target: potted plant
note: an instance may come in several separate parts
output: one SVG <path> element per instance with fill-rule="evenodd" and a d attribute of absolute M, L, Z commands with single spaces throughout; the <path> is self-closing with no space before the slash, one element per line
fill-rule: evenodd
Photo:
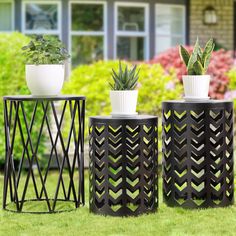
<path fill-rule="evenodd" d="M 69 55 L 62 42 L 55 37 L 49 36 L 42 36 L 38 35 L 33 37 L 29 44 L 21 48 L 23 49 L 26 60 L 26 79 L 27 85 L 33 96 L 54 96 L 59 94 L 62 88 L 65 76 L 65 60 L 69 58 Z"/>
<path fill-rule="evenodd" d="M 184 75 L 183 78 L 183 82 L 185 95 L 185 99 L 209 99 L 208 95 L 209 91 L 210 79 L 210 75 L 206 74 L 210 61 L 211 55 L 214 49 L 215 43 L 214 45 L 213 39 L 210 39 L 206 44 L 204 50 L 200 47 L 198 39 L 197 39 L 192 53 L 191 54 L 181 45 L 180 44 L 179 51 L 180 55 L 187 68 L 187 74 L 189 75 Z"/>
<path fill-rule="evenodd" d="M 135 65 L 132 69 L 128 69 L 127 65 L 123 70 L 122 66 L 120 61 L 119 63 L 119 71 L 117 72 L 116 73 L 114 69 L 112 69 L 112 74 L 113 82 L 115 83 L 110 83 L 111 90 L 110 92 L 110 96 L 112 108 L 112 115 L 115 116 L 130 116 L 135 115 L 137 114 L 136 109 L 138 94 L 138 90 L 134 90 L 137 86 L 137 84 L 139 76 L 139 69 L 137 72 L 137 66 Z"/>

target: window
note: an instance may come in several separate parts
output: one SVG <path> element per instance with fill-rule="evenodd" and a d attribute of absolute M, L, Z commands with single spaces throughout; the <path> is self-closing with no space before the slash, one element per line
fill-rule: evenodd
<path fill-rule="evenodd" d="M 71 15 L 70 20 L 70 45 L 72 60 L 72 65 L 75 66 L 79 64 L 84 64 L 93 62 L 99 60 L 106 59 L 106 47 L 107 49 L 106 40 L 106 2 L 96 2 L 74 1 L 70 3 L 70 11 Z"/>
<path fill-rule="evenodd" d="M 56 1 L 34 1 L 28 2 L 30 1 L 24 1 L 23 4 L 23 15 L 22 19 L 23 21 L 22 28 L 24 33 L 29 34 L 45 34 L 56 35 L 60 37 L 61 15 L 61 9 L 60 2 Z"/>
<path fill-rule="evenodd" d="M 156 4 L 156 12 L 155 16 L 156 30 L 155 44 L 156 50 L 155 49 L 156 54 L 157 54 L 171 47 L 175 46 L 179 44 L 184 44 L 185 42 L 185 6 L 172 5 L 164 4 Z"/>
<path fill-rule="evenodd" d="M 0 31 L 10 31 L 14 30 L 14 12 L 13 1 L 0 1 Z"/>
<path fill-rule="evenodd" d="M 125 59 L 127 60 L 138 61 L 142 60 L 149 59 L 148 40 L 148 18 L 149 20 L 148 13 L 148 4 L 136 3 L 115 3 L 115 46 L 116 44 L 115 53 L 115 58 Z"/>

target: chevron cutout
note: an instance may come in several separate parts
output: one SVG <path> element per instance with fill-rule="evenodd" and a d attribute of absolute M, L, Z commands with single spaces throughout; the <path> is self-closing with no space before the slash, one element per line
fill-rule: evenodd
<path fill-rule="evenodd" d="M 228 104 L 224 107 L 221 103 L 214 104 L 214 109 L 210 108 L 205 104 L 203 109 L 199 109 L 200 105 L 198 103 L 192 104 L 192 110 L 183 103 L 181 108 L 175 109 L 175 103 L 163 102 L 162 118 L 163 156 L 163 193 L 165 202 L 171 206 L 180 206 L 188 208 L 215 207 L 232 205 L 234 199 L 233 182 L 234 177 L 233 170 L 233 106 Z"/>
<path fill-rule="evenodd" d="M 141 124 L 138 124 L 138 120 L 133 123 L 130 122 L 126 124 L 117 121 L 115 125 L 103 120 L 103 122 L 99 121 L 91 124 L 90 133 L 90 163 L 91 161 L 90 170 L 90 192 L 90 210 L 96 213 L 112 215 L 137 215 L 146 212 L 155 211 L 158 205 L 157 184 L 157 122 L 153 120 L 147 121 L 141 119 Z"/>

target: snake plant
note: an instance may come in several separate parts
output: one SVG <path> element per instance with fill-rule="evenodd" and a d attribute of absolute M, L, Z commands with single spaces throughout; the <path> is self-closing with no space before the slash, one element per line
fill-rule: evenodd
<path fill-rule="evenodd" d="M 181 44 L 179 47 L 179 53 L 181 57 L 187 68 L 187 71 L 188 75 L 202 75 L 206 74 L 210 61 L 211 56 L 215 46 L 214 42 L 212 38 L 208 41 L 203 49 L 200 47 L 198 38 L 197 38 L 193 51 L 191 54 L 188 52 L 186 48 L 184 48 Z"/>

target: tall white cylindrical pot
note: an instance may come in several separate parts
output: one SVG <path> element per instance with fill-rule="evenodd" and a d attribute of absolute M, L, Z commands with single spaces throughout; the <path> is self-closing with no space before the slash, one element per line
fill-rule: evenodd
<path fill-rule="evenodd" d="M 58 64 L 51 64 L 47 65 L 26 65 L 26 79 L 27 85 L 33 96 L 55 96 L 59 94 L 63 86 L 64 80 L 65 69 L 64 65 Z"/>
<path fill-rule="evenodd" d="M 181 78 L 183 78 L 183 82 L 184 88 L 185 98 L 194 98 L 199 99 L 203 98 L 204 99 L 208 98 L 209 89 L 210 81 L 211 78 L 210 75 L 186 75 Z"/>
<path fill-rule="evenodd" d="M 137 114 L 136 111 L 137 101 L 138 95 L 138 91 L 136 90 L 126 90 L 122 91 L 110 91 L 110 95 L 112 110 L 112 115 L 117 116 L 122 115 L 124 116 L 129 115 L 133 115 Z"/>

